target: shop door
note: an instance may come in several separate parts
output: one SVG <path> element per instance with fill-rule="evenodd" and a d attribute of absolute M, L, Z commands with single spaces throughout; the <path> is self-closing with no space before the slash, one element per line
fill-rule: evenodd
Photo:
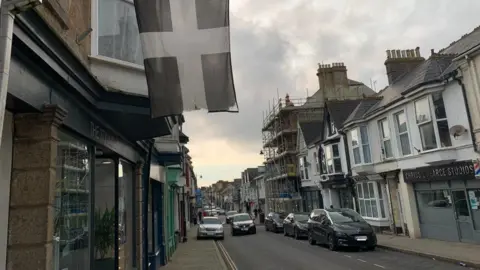
<path fill-rule="evenodd" d="M 474 242 L 474 236 L 472 220 L 469 209 L 469 202 L 467 198 L 466 192 L 463 190 L 452 190 L 452 198 L 454 206 L 456 220 L 459 232 L 460 237 L 460 241 L 465 242 Z"/>
<path fill-rule="evenodd" d="M 347 188 L 340 188 L 342 189 L 338 189 L 338 191 L 340 202 L 340 207 L 343 208 L 348 208 L 353 209 L 353 200 L 352 195 L 349 189 Z"/>

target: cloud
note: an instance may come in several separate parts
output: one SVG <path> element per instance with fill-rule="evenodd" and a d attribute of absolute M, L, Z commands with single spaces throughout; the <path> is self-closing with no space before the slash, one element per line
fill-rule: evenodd
<path fill-rule="evenodd" d="M 268 109 L 269 101 L 277 97 L 277 91 L 282 98 L 287 92 L 293 97 L 305 97 L 307 88 L 310 95 L 318 89 L 318 82 L 315 74 L 317 63 L 343 62 L 347 65 L 349 77 L 370 85 L 370 80 L 376 81 L 377 90 L 386 85 L 384 62 L 386 49 L 412 49 L 420 45 L 423 56 L 429 57 L 431 48 L 439 50 L 469 32 L 480 23 L 477 13 L 480 8 L 480 2 L 476 0 L 451 1 L 447 0 L 410 0 L 398 1 L 352 0 L 322 1 L 300 0 L 231 0 L 231 10 L 232 60 L 240 113 L 232 114 L 227 113 L 209 114 L 202 112 L 187 113 L 184 130 L 190 137 L 189 145 L 195 164 L 195 170 L 203 175 L 204 182 L 239 177 L 242 168 L 261 165 L 262 159 L 259 153 L 262 143 L 262 112 Z"/>

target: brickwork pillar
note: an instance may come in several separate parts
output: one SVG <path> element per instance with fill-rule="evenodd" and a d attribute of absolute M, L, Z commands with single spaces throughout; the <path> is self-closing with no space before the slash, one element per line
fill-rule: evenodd
<path fill-rule="evenodd" d="M 54 215 L 53 207 L 56 179 L 56 169 L 57 147 L 58 142 L 57 131 L 66 115 L 65 111 L 56 106 L 49 105 L 44 107 L 43 113 L 28 113 L 15 115 L 14 122 L 14 138 L 10 203 L 7 269 L 38 270 L 52 270 Z"/>
<path fill-rule="evenodd" d="M 136 208 L 136 214 L 135 218 L 136 226 L 136 233 L 135 231 L 137 241 L 136 244 L 136 248 L 137 268 L 141 270 L 143 259 L 142 261 L 143 247 L 143 236 L 142 231 L 143 227 L 142 220 L 143 207 L 142 209 L 143 197 L 143 178 L 142 180 L 143 172 L 143 166 L 144 166 L 143 162 L 139 162 L 136 166 L 135 171 L 136 171 L 135 182 L 136 198 L 134 207 Z"/>

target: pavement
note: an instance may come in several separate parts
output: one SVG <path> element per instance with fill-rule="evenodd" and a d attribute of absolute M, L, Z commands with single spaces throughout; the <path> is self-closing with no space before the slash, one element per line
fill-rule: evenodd
<path fill-rule="evenodd" d="M 231 237 L 227 226 L 225 240 L 218 242 L 220 249 L 227 251 L 229 264 L 235 265 L 229 269 L 238 270 L 267 270 L 271 269 L 280 270 L 314 270 L 318 269 L 341 270 L 353 269 L 358 270 L 386 269 L 399 270 L 409 269 L 410 270 L 430 269 L 441 270 L 454 270 L 469 269 L 464 267 L 450 263 L 426 258 L 410 254 L 382 249 L 378 249 L 374 251 L 364 251 L 350 250 L 332 252 L 325 247 L 319 246 L 310 246 L 306 240 L 296 240 L 290 237 L 286 237 L 279 233 L 266 232 L 263 226 L 258 226 L 256 235 L 237 236 Z"/>
<path fill-rule="evenodd" d="M 177 248 L 177 249 L 173 255 L 172 260 L 164 268 L 168 270 L 226 270 L 228 269 L 218 247 L 213 240 L 196 240 L 196 233 L 197 227 L 193 226 L 188 233 L 188 241 L 184 243 L 180 243 Z"/>
<path fill-rule="evenodd" d="M 451 242 L 429 239 L 412 239 L 407 237 L 388 235 L 381 235 L 377 235 L 378 242 L 378 246 L 385 249 L 402 252 L 415 255 L 448 262 L 469 267 L 480 269 L 480 245 L 456 242 Z"/>

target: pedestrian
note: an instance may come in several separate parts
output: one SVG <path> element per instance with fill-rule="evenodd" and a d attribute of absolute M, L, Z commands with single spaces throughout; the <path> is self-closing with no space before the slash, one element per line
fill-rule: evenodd
<path fill-rule="evenodd" d="M 256 207 L 254 210 L 255 220 L 257 218 L 258 210 Z"/>
<path fill-rule="evenodd" d="M 203 210 L 199 210 L 198 213 L 198 224 L 201 224 L 202 220 L 202 214 L 203 216 L 202 211 Z"/>

